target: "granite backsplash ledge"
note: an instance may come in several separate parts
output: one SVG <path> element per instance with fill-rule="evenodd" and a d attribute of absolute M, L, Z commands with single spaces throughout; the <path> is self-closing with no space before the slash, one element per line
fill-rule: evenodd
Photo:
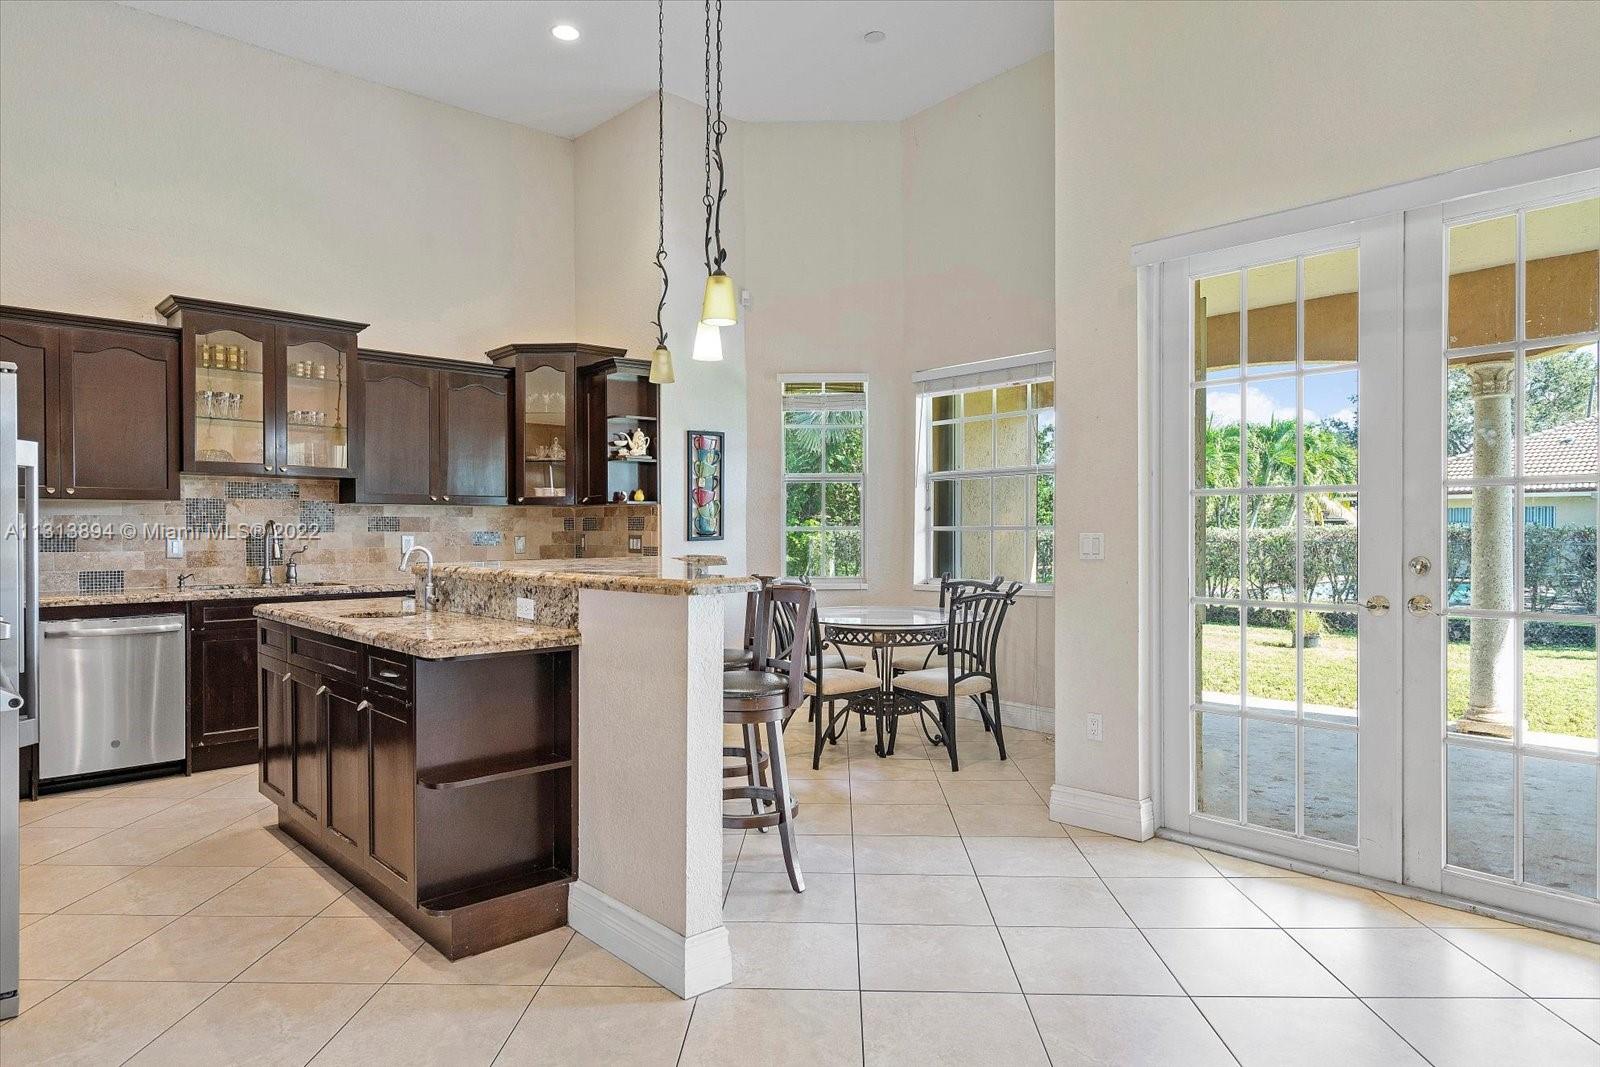
<path fill-rule="evenodd" d="M 40 542 L 40 592 L 45 595 L 175 587 L 178 574 L 194 572 L 197 584 L 254 582 L 259 576 L 264 547 L 261 532 L 270 519 L 283 528 L 286 554 L 305 548 L 297 558 L 301 581 L 369 580 L 393 575 L 401 554 L 401 538 L 410 534 L 442 563 L 659 554 L 659 509 L 654 505 L 539 506 L 486 506 L 351 504 L 338 502 L 338 483 L 332 480 L 185 476 L 180 501 L 41 502 Z M 182 540 L 183 557 L 167 558 L 167 538 Z"/>

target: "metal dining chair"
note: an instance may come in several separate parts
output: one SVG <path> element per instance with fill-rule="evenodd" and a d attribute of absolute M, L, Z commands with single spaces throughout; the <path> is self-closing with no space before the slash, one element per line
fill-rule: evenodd
<path fill-rule="evenodd" d="M 893 679 L 895 692 L 920 706 L 932 703 L 953 771 L 959 771 L 955 707 L 961 697 L 984 698 L 979 704 L 980 712 L 995 738 L 1000 759 L 1007 759 L 1000 713 L 1000 690 L 996 671 L 998 644 L 1006 615 L 1021 585 L 1015 582 L 1007 591 L 980 591 L 954 596 L 948 606 L 947 635 L 943 643 L 945 665 L 906 672 Z M 891 749 L 900 715 L 890 718 Z M 984 705 L 992 701 L 993 719 Z"/>
<path fill-rule="evenodd" d="M 908 646 L 896 651 L 892 659 L 892 666 L 896 673 L 942 666 L 943 660 L 941 649 L 938 645 Z M 947 609 L 953 597 L 972 592 L 997 591 L 1005 580 L 1002 576 L 996 576 L 986 581 L 973 579 L 953 579 L 949 574 L 941 575 L 939 606 L 941 610 Z"/>
<path fill-rule="evenodd" d="M 834 707 L 837 702 L 878 688 L 881 683 L 878 674 L 868 669 L 833 665 L 837 662 L 834 651 L 824 641 L 819 617 L 813 614 L 811 646 L 815 651 L 807 668 L 803 689 L 810 702 L 810 718 L 814 725 L 813 769 L 819 769 L 824 742 L 829 741 L 836 744 L 840 735 L 838 728 L 841 718 L 847 725 L 849 709 L 840 714 L 835 714 Z M 859 713 L 861 731 L 865 731 L 865 711 Z"/>

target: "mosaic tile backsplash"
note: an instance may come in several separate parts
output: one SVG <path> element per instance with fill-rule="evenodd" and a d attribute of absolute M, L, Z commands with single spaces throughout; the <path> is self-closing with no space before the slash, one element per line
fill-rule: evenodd
<path fill-rule="evenodd" d="M 394 577 L 406 534 L 431 549 L 438 563 L 659 554 L 659 514 L 656 505 L 603 505 L 579 507 L 490 507 L 347 504 L 338 502 L 338 482 L 326 480 L 285 480 L 184 476 L 179 501 L 41 502 L 40 592 L 45 595 L 174 587 L 180 573 L 195 572 L 197 584 L 249 583 L 260 578 L 261 530 L 270 519 L 284 528 L 286 553 L 307 547 L 297 558 L 301 581 L 364 580 Z M 167 559 L 166 538 L 182 538 L 184 557 Z"/>

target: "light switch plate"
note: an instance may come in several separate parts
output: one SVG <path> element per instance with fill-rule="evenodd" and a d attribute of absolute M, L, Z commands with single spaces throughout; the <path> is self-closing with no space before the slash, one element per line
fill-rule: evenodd
<path fill-rule="evenodd" d="M 1103 741 L 1103 719 L 1101 714 L 1096 713 L 1087 715 L 1087 740 L 1096 742 Z"/>
<path fill-rule="evenodd" d="M 402 536 L 401 541 L 402 554 L 409 552 L 414 547 L 416 539 L 414 535 L 407 534 Z"/>
<path fill-rule="evenodd" d="M 642 551 L 642 537 L 638 536 L 630 536 L 628 543 L 629 551 L 636 552 Z"/>
<path fill-rule="evenodd" d="M 1104 533 L 1080 533 L 1079 538 L 1079 560 L 1104 560 Z"/>
<path fill-rule="evenodd" d="M 516 553 L 521 554 L 526 552 L 526 535 L 517 535 L 514 540 L 514 549 Z"/>
<path fill-rule="evenodd" d="M 182 538 L 173 537 L 166 539 L 166 558 L 173 559 L 179 559 L 184 557 L 184 543 Z"/>
<path fill-rule="evenodd" d="M 515 610 L 518 618 L 526 620 L 533 620 L 536 616 L 536 604 L 533 598 L 518 596 L 516 600 Z"/>

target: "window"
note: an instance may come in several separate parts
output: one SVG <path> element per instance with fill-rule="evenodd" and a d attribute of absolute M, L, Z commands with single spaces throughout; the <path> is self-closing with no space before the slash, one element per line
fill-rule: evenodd
<path fill-rule="evenodd" d="M 816 585 L 860 585 L 866 578 L 865 543 L 862 500 L 866 463 L 867 383 L 863 377 L 784 379 L 782 386 L 784 514 L 784 576 L 811 578 Z"/>
<path fill-rule="evenodd" d="M 923 542 L 919 556 L 919 581 L 934 582 L 944 575 L 966 578 L 987 578 L 997 575 L 1040 587 L 1054 584 L 1054 443 L 1053 364 L 1045 353 L 992 362 L 1006 365 L 978 372 L 986 364 L 971 364 L 944 378 L 934 371 L 923 377 L 920 403 Z"/>

